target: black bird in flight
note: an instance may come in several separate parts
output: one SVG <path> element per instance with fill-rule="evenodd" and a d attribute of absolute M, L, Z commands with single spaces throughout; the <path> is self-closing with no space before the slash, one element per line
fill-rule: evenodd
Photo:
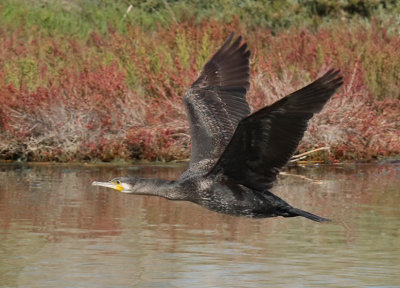
<path fill-rule="evenodd" d="M 181 200 L 193 202 L 210 210 L 235 216 L 244 216 L 258 218 L 281 216 L 286 217 L 302 216 L 315 221 L 321 222 L 330 220 L 293 207 L 269 191 L 273 184 L 280 170 L 288 161 L 294 153 L 307 128 L 307 124 L 314 114 L 319 112 L 335 92 L 344 82 L 339 70 L 330 70 L 324 75 L 310 84 L 270 105 L 250 114 L 250 108 L 246 98 L 246 93 L 249 88 L 249 62 L 250 52 L 240 36 L 235 41 L 233 32 L 222 46 L 204 66 L 198 78 L 185 93 L 184 102 L 188 116 L 192 143 L 189 167 L 177 180 L 148 179 L 135 177 L 119 177 L 106 182 L 92 182 L 93 185 L 108 187 L 126 193 L 160 196 L 172 200 Z"/>

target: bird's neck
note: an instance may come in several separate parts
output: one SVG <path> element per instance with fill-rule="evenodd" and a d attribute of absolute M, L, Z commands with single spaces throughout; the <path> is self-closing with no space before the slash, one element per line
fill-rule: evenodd
<path fill-rule="evenodd" d="M 134 187 L 133 193 L 135 194 L 150 195 L 163 197 L 172 200 L 184 200 L 184 194 L 179 185 L 175 181 L 171 181 L 160 179 L 142 178 L 137 180 Z"/>

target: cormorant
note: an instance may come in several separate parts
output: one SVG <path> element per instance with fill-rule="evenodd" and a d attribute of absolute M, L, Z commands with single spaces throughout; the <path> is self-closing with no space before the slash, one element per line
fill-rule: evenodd
<path fill-rule="evenodd" d="M 106 182 L 93 182 L 92 185 L 108 187 L 126 193 L 160 196 L 172 200 L 183 200 L 193 202 L 210 210 L 235 216 L 244 216 L 258 218 L 281 216 L 286 217 L 302 216 L 315 221 L 321 222 L 330 220 L 293 207 L 289 204 L 269 191 L 280 170 L 288 161 L 294 153 L 307 128 L 307 123 L 314 114 L 319 112 L 334 93 L 344 82 L 339 70 L 330 70 L 320 78 L 303 88 L 251 114 L 249 105 L 246 99 L 246 93 L 249 88 L 249 62 L 250 52 L 240 36 L 235 41 L 233 32 L 222 46 L 204 66 L 198 78 L 190 87 L 184 95 L 184 102 L 190 125 L 190 133 L 192 142 L 189 167 L 177 180 L 172 181 L 131 177 L 119 177 Z"/>

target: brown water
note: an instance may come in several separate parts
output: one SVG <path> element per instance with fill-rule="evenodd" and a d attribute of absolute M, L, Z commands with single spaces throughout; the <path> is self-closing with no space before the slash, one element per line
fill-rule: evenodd
<path fill-rule="evenodd" d="M 185 166 L 97 167 L 73 166 L 43 166 L 37 165 L 19 166 L 2 164 L 0 168 L 0 287 L 400 287 L 400 165 L 368 165 L 300 168 L 281 178 L 273 191 L 295 206 L 335 220 L 330 224 L 316 223 L 303 218 L 277 218 L 256 220 L 244 218 L 236 218 L 208 211 L 191 203 L 170 201 L 156 197 L 125 195 L 109 189 L 90 186 L 92 180 L 105 180 L 124 175 L 136 175 L 174 179 L 184 170 Z"/>

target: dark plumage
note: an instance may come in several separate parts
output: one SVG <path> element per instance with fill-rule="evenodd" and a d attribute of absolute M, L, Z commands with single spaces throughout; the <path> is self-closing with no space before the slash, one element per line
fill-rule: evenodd
<path fill-rule="evenodd" d="M 294 153 L 307 128 L 308 121 L 314 114 L 319 112 L 334 93 L 344 82 L 338 70 L 330 70 L 323 76 L 307 86 L 250 115 L 250 108 L 246 99 L 246 93 L 249 88 L 249 62 L 250 52 L 240 36 L 233 42 L 234 34 L 232 33 L 223 45 L 205 65 L 198 78 L 185 93 L 184 102 L 189 120 L 192 143 L 190 165 L 177 181 L 169 181 L 158 179 L 147 179 L 132 177 L 120 177 L 107 182 L 93 182 L 93 185 L 109 187 L 127 193 L 161 196 L 173 200 L 184 200 L 193 202 L 214 211 L 236 216 L 245 216 L 258 218 L 280 216 L 288 217 L 301 216 L 319 222 L 329 220 L 293 207 L 269 191 L 280 170 L 288 161 Z"/>

